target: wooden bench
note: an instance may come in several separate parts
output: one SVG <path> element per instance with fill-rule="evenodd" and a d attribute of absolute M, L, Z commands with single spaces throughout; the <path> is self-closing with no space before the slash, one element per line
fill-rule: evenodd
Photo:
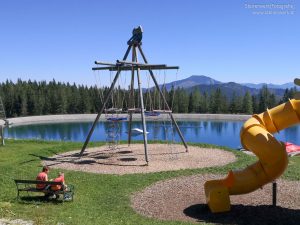
<path fill-rule="evenodd" d="M 17 199 L 20 199 L 20 192 L 27 192 L 27 193 L 29 197 L 29 192 L 36 192 L 43 193 L 46 195 L 54 195 L 54 194 L 58 197 L 55 199 L 58 199 L 59 195 L 63 195 L 63 200 L 73 201 L 74 191 L 74 186 L 70 184 L 68 184 L 66 189 L 62 190 L 51 190 L 51 185 L 59 185 L 63 186 L 62 182 L 47 181 L 29 180 L 14 180 L 17 188 Z M 49 186 L 49 188 L 43 189 L 37 189 L 36 186 L 38 184 L 42 184 L 46 186 L 46 187 Z"/>

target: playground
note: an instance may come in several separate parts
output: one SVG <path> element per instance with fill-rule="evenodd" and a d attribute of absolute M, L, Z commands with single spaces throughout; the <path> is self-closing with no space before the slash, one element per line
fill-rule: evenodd
<path fill-rule="evenodd" d="M 243 148 L 254 153 L 255 156 L 224 147 L 195 143 L 187 143 L 172 111 L 172 102 L 168 102 L 163 87 L 159 85 L 154 70 L 178 70 L 179 66 L 169 66 L 165 64 L 149 64 L 141 46 L 143 30 L 141 26 L 132 30 L 132 36 L 127 43 L 128 47 L 122 59 L 112 62 L 95 61 L 96 67 L 92 67 L 92 71 L 110 71 L 111 87 L 104 92 L 98 92 L 102 104 L 86 135 L 84 143 L 10 140 L 5 143 L 3 128 L 9 126 L 9 120 L 2 116 L 5 122 L 1 128 L 2 143 L 1 152 L 0 217 L 16 219 L 23 218 L 35 224 L 171 224 L 198 223 L 237 224 L 298 224 L 300 219 L 300 177 L 299 173 L 300 163 L 299 158 L 289 158 L 284 143 L 277 140 L 273 134 L 300 122 L 300 97 L 298 92 L 295 98 L 249 118 L 241 128 L 240 139 Z M 75 186 L 74 202 L 39 201 L 40 196 L 25 196 L 18 198 L 14 197 L 13 179 L 32 179 L 42 165 L 47 165 L 55 172 L 64 170 L 67 182 Z M 164 127 L 164 140 L 148 141 L 147 121 L 164 114 L 164 120 L 158 122 L 158 126 Z M 99 143 L 90 141 L 101 116 L 105 115 L 107 128 L 105 135 L 107 141 Z M 141 71 L 147 71 L 148 78 L 154 85 L 148 84 L 147 94 L 148 98 L 144 98 L 140 79 Z M 122 84 L 128 88 L 127 96 L 121 90 L 118 81 L 124 71 L 129 71 L 130 85 Z M 124 132 L 120 127 L 120 121 L 128 121 L 127 140 L 120 141 L 120 133 Z M 136 115 L 140 116 L 142 127 L 133 127 L 133 120 Z M 142 135 L 142 141 L 138 142 L 133 141 L 134 135 Z M 179 136 L 179 143 L 174 141 L 174 132 Z M 295 79 L 295 84 L 300 86 L 300 79 Z M 142 62 L 138 61 L 138 55 L 142 57 Z M 146 100 L 152 103 L 143 105 Z M 127 59 L 131 52 L 131 61 Z M 125 112 L 128 116 L 122 116 Z"/>

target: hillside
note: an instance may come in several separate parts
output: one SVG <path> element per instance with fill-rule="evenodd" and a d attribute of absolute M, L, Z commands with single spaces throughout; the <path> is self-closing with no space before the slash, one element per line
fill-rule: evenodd
<path fill-rule="evenodd" d="M 203 93 L 205 92 L 210 93 L 218 88 L 221 89 L 222 93 L 226 95 L 226 97 L 231 98 L 235 92 L 236 95 L 240 95 L 244 96 L 247 91 L 252 95 L 256 95 L 258 94 L 260 90 L 255 88 L 252 88 L 241 85 L 237 83 L 231 82 L 227 82 L 229 83 L 224 83 L 212 85 L 197 85 L 192 87 L 189 91 L 191 91 L 195 89 L 199 89 L 200 92 Z M 281 98 L 283 95 L 285 90 L 283 89 L 275 89 L 269 88 L 270 93 L 274 93 L 277 98 Z"/>
<path fill-rule="evenodd" d="M 238 95 L 244 95 L 248 91 L 251 95 L 258 94 L 260 89 L 263 85 L 267 85 L 271 93 L 275 93 L 275 96 L 279 98 L 283 96 L 285 89 L 288 88 L 294 87 L 294 83 L 288 83 L 280 85 L 268 84 L 263 83 L 257 84 L 248 83 L 242 84 L 231 82 L 224 83 L 203 75 L 194 75 L 187 78 L 165 84 L 167 90 L 170 91 L 173 86 L 177 88 L 182 88 L 187 90 L 190 92 L 191 90 L 198 89 L 203 93 L 206 92 L 210 92 L 219 88 L 221 89 L 222 93 L 224 93 L 227 97 L 231 97 L 235 92 Z"/>

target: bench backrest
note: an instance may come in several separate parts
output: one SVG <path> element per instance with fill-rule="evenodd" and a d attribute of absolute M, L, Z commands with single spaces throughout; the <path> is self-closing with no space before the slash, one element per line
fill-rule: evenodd
<path fill-rule="evenodd" d="M 39 184 L 54 185 L 63 185 L 63 183 L 61 182 L 47 181 L 31 180 L 14 180 L 16 184 Z"/>

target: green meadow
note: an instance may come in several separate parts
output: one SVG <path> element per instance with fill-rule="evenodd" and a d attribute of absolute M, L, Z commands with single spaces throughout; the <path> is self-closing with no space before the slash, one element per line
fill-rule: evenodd
<path fill-rule="evenodd" d="M 60 142 L 52 142 L 28 140 L 7 140 L 5 146 L 0 146 L 0 218 L 21 219 L 34 221 L 35 224 L 101 224 L 105 225 L 136 224 L 163 224 L 167 225 L 176 224 L 190 224 L 186 222 L 170 221 L 162 221 L 144 217 L 136 213 L 130 206 L 130 198 L 132 194 L 158 181 L 172 178 L 180 176 L 185 176 L 202 173 L 210 173 L 225 174 L 231 169 L 236 169 L 243 168 L 256 160 L 255 158 L 240 152 L 226 148 L 221 148 L 225 151 L 231 151 L 237 156 L 237 161 L 225 166 L 200 169 L 193 169 L 165 172 L 161 172 L 145 174 L 113 175 L 96 174 L 83 172 L 69 171 L 65 171 L 66 182 L 75 185 L 75 196 L 73 202 L 41 201 L 17 201 L 16 196 L 16 187 L 13 179 L 34 179 L 41 168 L 41 161 L 46 158 L 55 154 L 77 149 L 81 148 L 82 143 Z M 283 177 L 290 180 L 300 180 L 300 157 L 295 157 L 290 159 L 288 168 Z M 53 178 L 58 170 L 52 169 L 48 177 Z M 102 145 L 104 143 L 91 143 L 90 146 Z M 213 147 L 210 145 L 205 145 L 197 144 L 198 146 L 207 147 Z"/>

